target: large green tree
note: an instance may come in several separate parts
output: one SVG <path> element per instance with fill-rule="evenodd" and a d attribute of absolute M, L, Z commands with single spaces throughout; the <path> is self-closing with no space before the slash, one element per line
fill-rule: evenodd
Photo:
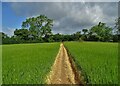
<path fill-rule="evenodd" d="M 99 22 L 99 24 L 94 26 L 90 29 L 90 32 L 92 32 L 92 34 L 97 36 L 98 37 L 100 41 L 110 41 L 112 36 L 112 28 L 111 28 L 105 25 L 107 24 Z"/>
<path fill-rule="evenodd" d="M 26 28 L 29 29 L 31 36 L 35 37 L 33 38 L 44 37 L 48 37 L 46 36 L 51 35 L 52 31 L 51 33 L 51 28 L 53 25 L 53 20 L 48 18 L 48 17 L 44 15 L 39 15 L 41 16 L 33 17 L 26 19 L 27 20 L 22 23 L 22 28 Z"/>

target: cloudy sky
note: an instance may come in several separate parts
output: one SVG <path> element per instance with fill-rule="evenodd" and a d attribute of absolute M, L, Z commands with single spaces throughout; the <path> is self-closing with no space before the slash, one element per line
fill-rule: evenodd
<path fill-rule="evenodd" d="M 26 18 L 39 15 L 42 14 L 44 14 L 50 18 L 54 20 L 54 25 L 52 29 L 53 33 L 60 33 L 69 34 L 73 33 L 77 31 L 79 31 L 85 28 L 88 29 L 94 25 L 98 24 L 99 21 L 104 22 L 108 25 L 112 27 L 114 27 L 115 19 L 117 18 L 118 14 L 118 3 L 116 2 L 2 2 L 2 31 L 8 34 L 9 35 L 13 35 L 13 33 L 14 29 L 19 28 L 21 28 L 22 20 L 23 22 Z"/>

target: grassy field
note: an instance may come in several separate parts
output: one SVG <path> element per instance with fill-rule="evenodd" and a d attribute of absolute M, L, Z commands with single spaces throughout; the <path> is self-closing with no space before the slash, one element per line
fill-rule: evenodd
<path fill-rule="evenodd" d="M 2 46 L 0 44 L 0 86 L 2 83 Z"/>
<path fill-rule="evenodd" d="M 2 70 L 2 74 L 3 84 L 35 84 L 43 84 L 45 80 L 44 80 L 47 73 L 49 72 L 52 65 L 54 61 L 59 49 L 59 44 L 61 43 L 43 43 L 39 44 L 41 43 L 37 44 L 20 44 L 8 45 L 4 45 L 2 46 L 3 52 L 2 51 L 3 56 L 2 57 L 2 65 L 3 69 Z"/>
<path fill-rule="evenodd" d="M 39 43 L 37 44 L 20 44 L 6 45 L 2 45 L 2 75 L 3 83 L 6 84 L 41 84 L 45 83 L 45 77 L 48 73 L 54 61 L 59 49 L 59 44 L 61 43 Z M 64 42 L 65 45 L 73 57 L 77 65 L 77 66 L 81 66 L 83 75 L 86 76 L 86 81 L 88 78 L 88 82 L 91 84 L 117 84 L 118 82 L 118 56 L 118 45 L 117 43 L 113 43 L 91 42 Z"/>
<path fill-rule="evenodd" d="M 64 43 L 75 60 L 75 61 L 78 66 L 80 65 L 82 69 L 83 74 L 87 76 L 86 78 L 90 84 L 117 84 L 118 82 L 118 44 L 116 43 L 107 43 L 97 42 L 99 43 L 95 42 L 66 42 Z"/>

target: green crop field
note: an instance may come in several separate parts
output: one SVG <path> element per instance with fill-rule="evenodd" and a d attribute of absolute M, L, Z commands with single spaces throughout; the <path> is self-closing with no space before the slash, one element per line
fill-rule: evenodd
<path fill-rule="evenodd" d="M 66 46 L 73 57 L 77 66 L 80 66 L 82 70 L 84 76 L 88 76 L 84 78 L 89 81 L 88 82 L 88 83 L 93 84 L 117 84 L 118 82 L 118 44 L 116 43 L 107 43 L 97 42 L 99 43 L 95 42 L 64 42 L 65 46 Z"/>
<path fill-rule="evenodd" d="M 7 45 L 3 45 L 2 48 L 2 55 L 3 53 L 2 60 L 2 76 L 3 84 L 35 84 L 41 84 L 45 83 L 45 77 L 50 70 L 51 67 L 54 62 L 54 61 L 59 49 L 59 44 L 61 43 L 39 43 L 37 44 L 21 44 Z"/>
<path fill-rule="evenodd" d="M 56 56 L 58 52 L 60 43 L 40 43 L 36 44 L 20 44 L 6 45 L 2 45 L 2 78 L 3 84 L 44 84 L 46 75 L 49 73 L 50 69 L 54 62 Z M 117 43 L 113 43 L 93 42 L 64 42 L 65 46 L 71 54 L 78 68 L 80 68 L 84 76 L 86 81 L 91 84 L 117 84 L 118 82 L 118 45 Z"/>
<path fill-rule="evenodd" d="M 0 86 L 2 83 L 2 46 L 0 44 Z"/>

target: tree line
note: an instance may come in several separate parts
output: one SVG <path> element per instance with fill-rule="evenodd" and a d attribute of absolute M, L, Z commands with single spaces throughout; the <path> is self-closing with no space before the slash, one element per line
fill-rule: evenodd
<path fill-rule="evenodd" d="M 120 29 L 119 31 L 119 27 L 120 23 L 119 22 L 120 18 L 117 19 L 115 24 L 115 28 L 114 29 L 106 25 L 106 23 L 99 22 L 98 24 L 89 29 L 82 29 L 82 31 L 79 31 L 75 33 L 71 34 L 59 34 L 61 33 L 54 34 L 52 33 L 52 29 L 51 29 L 53 26 L 53 20 L 48 18 L 48 17 L 44 15 L 40 15 L 36 17 L 31 17 L 26 19 L 26 20 L 22 22 L 22 27 L 21 29 L 17 29 L 14 31 L 14 35 L 10 37 L 6 34 L 2 32 L 0 32 L 0 36 L 2 39 L 2 44 L 8 44 L 25 43 L 36 43 L 49 42 L 53 42 L 70 41 L 94 41 L 111 42 L 118 42 L 119 38 L 118 37 L 120 36 L 118 36 Z"/>

